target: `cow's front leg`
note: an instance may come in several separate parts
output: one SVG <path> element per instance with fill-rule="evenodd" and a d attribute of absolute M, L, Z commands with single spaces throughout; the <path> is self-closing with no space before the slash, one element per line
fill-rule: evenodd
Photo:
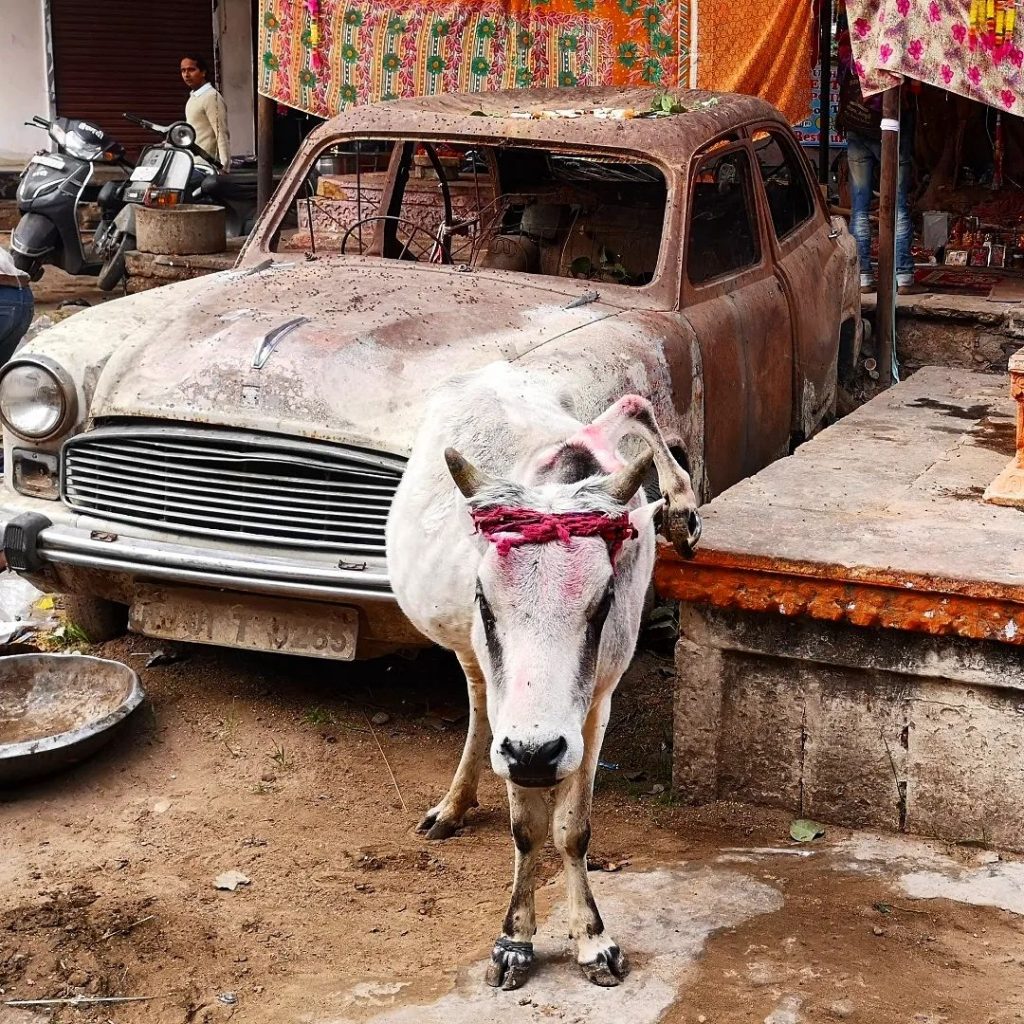
<path fill-rule="evenodd" d="M 462 827 L 466 812 L 477 805 L 477 794 L 480 775 L 486 755 L 490 736 L 486 710 L 486 686 L 484 677 L 475 659 L 471 656 L 458 658 L 466 677 L 470 708 L 466 741 L 460 761 L 447 793 L 441 802 L 428 811 L 418 826 L 418 831 L 425 834 L 429 840 L 447 839 Z"/>
<path fill-rule="evenodd" d="M 533 937 L 536 931 L 535 896 L 536 866 L 549 832 L 550 812 L 546 790 L 523 789 L 510 782 L 508 786 L 512 832 L 516 848 L 514 882 L 508 910 L 503 923 L 502 933 L 495 943 L 486 976 L 487 985 L 508 990 L 522 987 L 534 962 Z"/>
<path fill-rule="evenodd" d="M 595 701 L 584 727 L 585 753 L 581 768 L 560 786 L 556 794 L 554 812 L 554 842 L 563 859 L 569 907 L 570 938 L 576 943 L 577 962 L 587 978 L 599 987 L 617 986 L 629 971 L 628 960 L 613 939 L 605 933 L 604 924 L 590 888 L 587 870 L 587 855 L 591 834 L 591 808 L 594 777 L 610 709 L 610 694 Z"/>

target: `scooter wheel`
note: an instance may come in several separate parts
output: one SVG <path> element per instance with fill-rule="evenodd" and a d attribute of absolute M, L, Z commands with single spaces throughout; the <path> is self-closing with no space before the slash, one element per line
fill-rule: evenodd
<path fill-rule="evenodd" d="M 116 248 L 103 265 L 98 275 L 97 282 L 99 288 L 104 291 L 110 291 L 123 279 L 125 272 L 126 253 L 135 247 L 135 240 L 133 236 L 128 234 L 123 234 L 118 242 Z"/>

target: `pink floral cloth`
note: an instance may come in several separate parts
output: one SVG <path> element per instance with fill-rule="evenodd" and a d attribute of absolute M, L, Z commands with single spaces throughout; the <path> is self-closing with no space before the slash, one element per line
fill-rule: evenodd
<path fill-rule="evenodd" d="M 998 41 L 992 32 L 971 30 L 971 0 L 846 0 L 855 65 L 866 97 L 897 85 L 903 75 L 1017 114 L 1024 113 L 1024 9 L 1011 31 Z"/>

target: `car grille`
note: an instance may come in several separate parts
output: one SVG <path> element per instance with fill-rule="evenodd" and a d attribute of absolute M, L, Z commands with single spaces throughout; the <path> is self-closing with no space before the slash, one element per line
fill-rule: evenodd
<path fill-rule="evenodd" d="M 206 428 L 150 427 L 102 427 L 69 440 L 62 451 L 61 496 L 70 509 L 111 520 L 182 533 L 294 547 L 383 556 L 386 518 L 405 463 L 400 458 L 346 446 Z"/>

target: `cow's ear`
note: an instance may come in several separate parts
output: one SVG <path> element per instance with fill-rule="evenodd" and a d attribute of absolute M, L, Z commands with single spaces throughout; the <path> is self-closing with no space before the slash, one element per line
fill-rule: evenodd
<path fill-rule="evenodd" d="M 651 525 L 656 515 L 663 507 L 665 503 L 663 499 L 658 500 L 641 506 L 629 512 L 629 519 L 631 524 L 637 531 L 641 536 Z"/>

